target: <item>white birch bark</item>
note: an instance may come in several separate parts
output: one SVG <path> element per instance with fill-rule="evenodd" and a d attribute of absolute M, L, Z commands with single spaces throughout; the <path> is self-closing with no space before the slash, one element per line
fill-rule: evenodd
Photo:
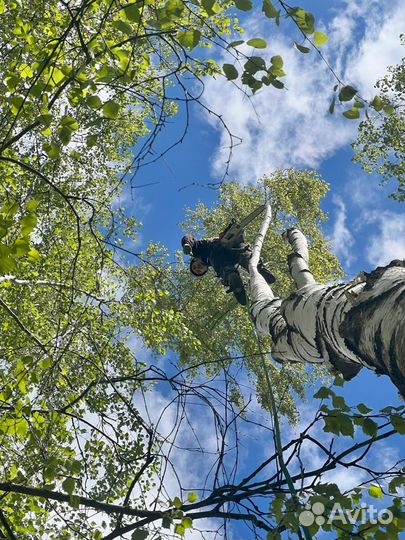
<path fill-rule="evenodd" d="M 308 267 L 308 251 L 306 239 L 298 229 L 286 231 L 285 236 L 294 251 L 288 259 L 291 276 L 297 286 L 297 292 L 283 300 L 277 297 L 256 269 L 264 237 L 271 219 L 271 211 L 268 207 L 265 219 L 256 241 L 250 266 L 250 280 L 251 314 L 259 335 L 270 335 L 273 341 L 272 356 L 278 361 L 306 362 L 324 364 L 335 373 L 340 372 L 346 380 L 354 377 L 364 365 L 379 374 L 387 374 L 405 398 L 405 261 L 393 261 L 385 267 L 381 267 L 350 282 L 327 286 L 317 283 Z"/>

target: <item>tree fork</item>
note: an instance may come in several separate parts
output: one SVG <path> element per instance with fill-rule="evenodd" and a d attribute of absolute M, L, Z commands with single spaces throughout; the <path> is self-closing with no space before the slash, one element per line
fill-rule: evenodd
<path fill-rule="evenodd" d="M 333 373 L 340 372 L 347 381 L 353 378 L 364 365 L 378 374 L 387 374 L 405 398 L 405 262 L 396 260 L 384 267 L 379 267 L 369 274 L 363 273 L 355 280 L 330 286 L 317 283 L 308 267 L 308 250 L 306 238 L 298 229 L 289 229 L 284 235 L 294 251 L 288 258 L 290 272 L 298 290 L 284 301 L 276 296 L 260 274 L 250 267 L 250 290 L 251 302 L 250 311 L 258 333 L 262 335 L 270 335 L 273 341 L 272 356 L 276 361 L 306 362 L 326 365 Z M 261 246 L 263 235 L 262 230 L 256 242 Z"/>

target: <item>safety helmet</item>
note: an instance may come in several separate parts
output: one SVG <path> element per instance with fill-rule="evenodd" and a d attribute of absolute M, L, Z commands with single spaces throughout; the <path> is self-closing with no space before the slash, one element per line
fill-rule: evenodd
<path fill-rule="evenodd" d="M 188 234 L 188 235 L 183 236 L 181 242 L 182 247 L 185 254 L 190 255 L 192 251 L 192 247 L 195 241 L 195 239 L 193 235 L 192 234 Z"/>
<path fill-rule="evenodd" d="M 204 263 L 204 262 L 197 258 L 192 258 L 190 262 L 190 270 L 191 274 L 195 277 L 203 277 L 206 273 L 208 270 L 208 265 Z"/>

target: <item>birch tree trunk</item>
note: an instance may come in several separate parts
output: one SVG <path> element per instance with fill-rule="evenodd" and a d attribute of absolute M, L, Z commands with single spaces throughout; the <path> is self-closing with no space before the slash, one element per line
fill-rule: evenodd
<path fill-rule="evenodd" d="M 293 249 L 288 258 L 290 273 L 297 287 L 297 291 L 284 300 L 275 296 L 272 290 L 256 269 L 264 237 L 271 220 L 271 209 L 269 205 L 259 234 L 256 239 L 249 270 L 250 278 L 251 315 L 259 335 L 270 335 L 273 342 L 272 355 L 276 361 L 307 362 L 326 365 L 333 373 L 340 372 L 347 381 L 355 376 L 364 365 L 378 374 L 387 374 L 405 398 L 405 261 L 395 260 L 385 267 L 379 267 L 370 273 L 363 273 L 355 280 L 330 286 L 317 283 L 308 267 L 308 249 L 306 239 L 298 229 L 290 229 L 283 234 Z"/>

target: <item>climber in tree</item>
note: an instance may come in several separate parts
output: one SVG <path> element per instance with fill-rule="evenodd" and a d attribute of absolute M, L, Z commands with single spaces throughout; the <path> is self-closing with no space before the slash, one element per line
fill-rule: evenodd
<path fill-rule="evenodd" d="M 181 242 L 184 253 L 193 257 L 190 264 L 190 270 L 193 275 L 197 277 L 203 276 L 207 271 L 209 266 L 213 267 L 217 275 L 222 281 L 225 286 L 229 287 L 229 292 L 233 292 L 236 298 L 241 305 L 247 305 L 247 300 L 243 282 L 238 270 L 239 265 L 248 271 L 249 267 L 249 262 L 252 252 L 250 246 L 244 242 L 243 235 L 239 236 L 238 241 L 234 243 L 233 247 L 225 246 L 221 236 L 216 238 L 197 240 L 190 234 L 183 237 Z M 266 282 L 270 284 L 274 283 L 275 278 L 271 272 L 266 268 L 261 260 L 257 267 L 260 274 L 265 278 Z"/>

